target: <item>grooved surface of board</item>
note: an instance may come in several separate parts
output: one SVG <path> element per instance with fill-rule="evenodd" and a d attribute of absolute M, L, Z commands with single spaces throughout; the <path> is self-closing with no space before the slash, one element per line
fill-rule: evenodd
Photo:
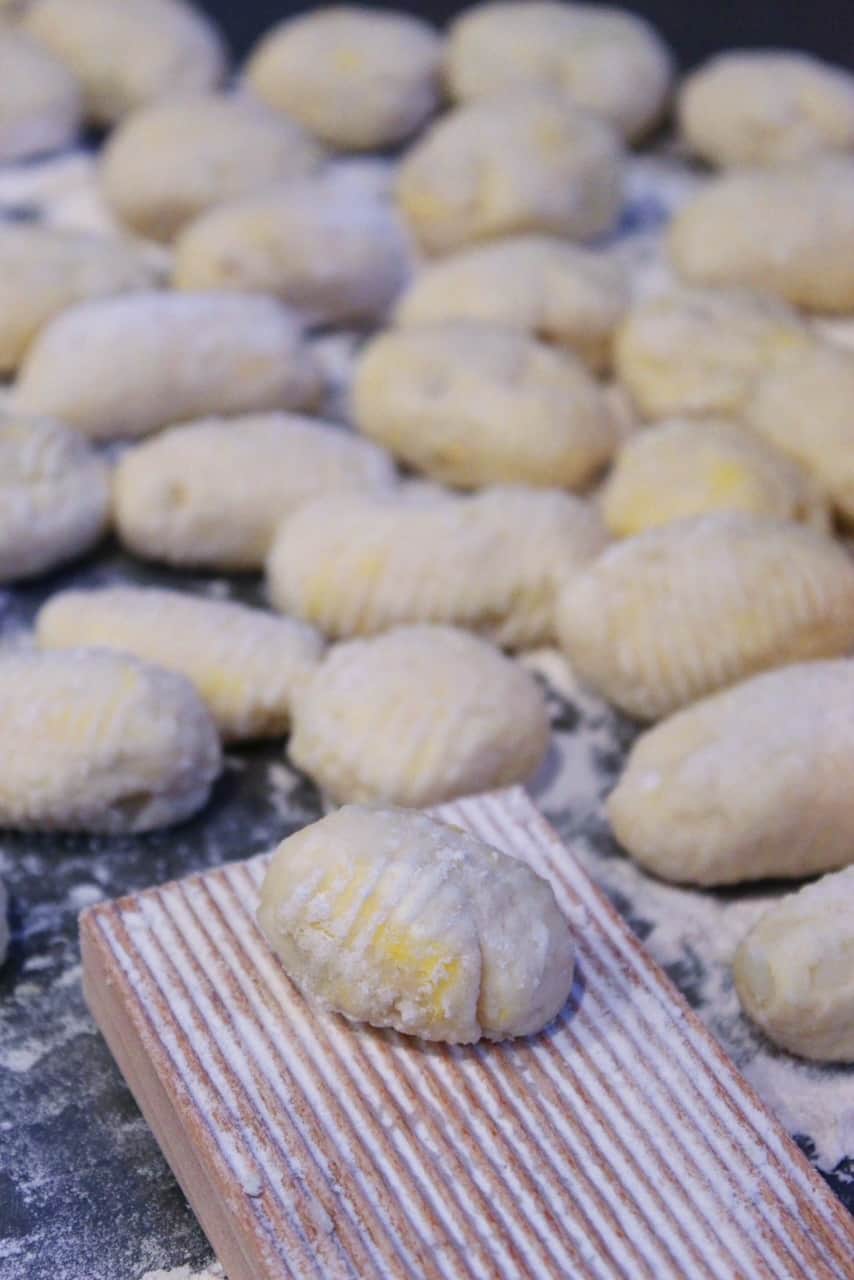
<path fill-rule="evenodd" d="M 579 941 L 576 984 L 564 1012 L 546 1032 L 526 1040 L 468 1047 L 428 1046 L 395 1033 L 374 1031 L 313 1010 L 288 981 L 254 922 L 266 857 L 230 865 L 91 909 L 81 919 L 86 989 L 92 1010 L 231 1280 L 371 1278 L 505 1280 L 573 1278 L 849 1278 L 854 1270 L 854 1223 L 520 790 L 445 804 L 436 814 L 530 864 L 550 881 Z"/>

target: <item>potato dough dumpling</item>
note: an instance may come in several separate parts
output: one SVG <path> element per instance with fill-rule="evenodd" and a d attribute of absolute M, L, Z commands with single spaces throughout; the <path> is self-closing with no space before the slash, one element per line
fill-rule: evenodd
<path fill-rule="evenodd" d="M 396 482 L 392 458 L 371 443 L 322 421 L 284 414 L 262 414 L 227 420 L 212 419 L 174 428 L 124 454 L 117 467 L 113 489 L 114 513 L 120 539 L 136 554 L 178 566 L 230 570 L 257 570 L 262 567 L 278 522 L 305 501 L 327 492 L 387 489 Z"/>
<path fill-rule="evenodd" d="M 135 112 L 111 135 L 100 160 L 100 185 L 109 205 L 120 220 L 141 235 L 161 241 L 171 241 L 183 225 L 211 207 L 258 190 L 278 180 L 299 177 L 320 167 L 323 153 L 295 122 L 254 102 L 223 94 L 207 94 L 176 101 L 159 102 Z"/>
<path fill-rule="evenodd" d="M 84 831 L 111 834 L 145 831 L 179 822 L 201 809 L 222 766 L 221 749 L 214 722 L 192 685 L 183 677 L 121 654 L 86 649 L 47 654 L 15 650 L 0 654 L 0 828 L 30 831 Z"/>
<path fill-rule="evenodd" d="M 615 425 L 604 393 L 579 359 L 522 335 L 486 325 L 447 324 L 433 328 L 389 331 L 373 340 L 358 359 L 353 390 L 354 417 L 360 430 L 408 464 L 442 482 L 467 488 L 504 483 L 573 488 L 585 486 L 610 458 L 616 443 Z"/>
<path fill-rule="evenodd" d="M 556 623 L 562 646 L 575 672 L 617 706 L 640 719 L 653 721 L 699 698 L 763 670 L 803 660 L 841 656 L 854 647 L 854 563 L 844 548 L 824 535 L 802 526 L 740 513 L 714 513 L 647 531 L 605 550 L 594 563 L 571 579 L 558 599 Z"/>
<path fill-rule="evenodd" d="M 64 425 L 47 419 L 29 418 L 0 413 L 0 583 L 31 577 L 55 568 L 92 548 L 107 527 L 109 507 L 108 468 L 84 440 Z"/>
<path fill-rule="evenodd" d="M 532 84 L 562 91 L 573 102 L 610 121 L 626 138 L 635 139 L 648 132 L 661 116 L 669 94 L 673 76 L 672 55 L 651 25 L 635 14 L 616 8 L 532 0 L 527 3 L 490 3 L 465 10 L 451 26 L 445 61 L 446 78 L 452 97 L 465 101 L 489 97 Z"/>
<path fill-rule="evenodd" d="M 45 650 L 90 647 L 118 650 L 186 676 L 204 699 L 224 739 L 233 740 L 283 734 L 289 725 L 291 702 L 322 654 L 323 642 L 318 633 L 304 624 L 234 603 L 198 597 L 175 591 L 127 587 L 65 592 L 53 595 L 37 616 L 38 645 Z"/>
<path fill-rule="evenodd" d="M 734 959 L 735 986 L 743 1008 L 772 1041 L 800 1057 L 825 1062 L 854 1063 L 854 982 L 851 959 L 854 952 L 854 867 L 848 867 L 782 899 L 762 916 L 739 946 Z"/>
<path fill-rule="evenodd" d="M 247 86 L 270 105 L 293 116 L 320 139 L 341 151 L 372 150 L 398 142 L 415 132 L 439 105 L 440 42 L 437 33 L 427 24 L 410 15 L 356 6 L 331 6 L 287 19 L 268 32 L 251 54 L 245 73 Z"/>
<path fill-rule="evenodd" d="M 562 492 L 502 487 L 467 497 L 420 495 L 418 500 L 391 496 L 327 496 L 305 505 L 280 526 L 268 560 L 268 589 L 274 606 L 307 620 L 334 637 L 371 634 L 405 622 L 450 623 L 480 632 L 506 648 L 522 648 L 554 640 L 553 617 L 555 598 L 562 584 L 592 559 L 605 543 L 605 532 L 591 503 Z"/>
<path fill-rule="evenodd" d="M 313 674 L 294 707 L 289 752 L 291 760 L 337 801 L 381 801 L 419 807 L 525 780 L 537 769 L 549 745 L 549 723 L 544 698 L 536 682 L 524 669 L 483 640 L 453 628 L 422 625 L 398 628 L 376 637 L 348 641 L 332 648 Z"/>
<path fill-rule="evenodd" d="M 518 331 L 540 340 L 571 349 L 597 372 L 610 366 L 613 334 L 628 304 L 628 281 L 618 263 L 603 254 L 567 243 L 556 238 L 534 235 L 513 237 L 463 250 L 429 265 L 419 273 L 396 307 L 394 321 L 399 327 L 410 328 L 460 321 L 483 323 Z"/>
<path fill-rule="evenodd" d="M 172 423 L 209 414 L 237 414 L 260 410 L 299 408 L 314 404 L 320 392 L 320 374 L 295 314 L 273 298 L 260 295 L 223 293 L 176 294 L 151 292 L 82 302 L 60 314 L 43 329 L 27 353 L 15 390 L 14 403 L 23 410 L 56 415 L 93 439 L 138 437 Z"/>
<path fill-rule="evenodd" d="M 179 0 L 35 0 L 24 15 L 24 28 L 72 70 L 83 86 L 86 117 L 97 125 L 110 126 L 135 109 L 171 94 L 184 94 L 215 87 L 222 80 L 225 70 L 225 50 L 218 31 L 203 13 Z"/>
<path fill-rule="evenodd" d="M 81 102 L 79 87 L 73 75 L 46 50 L 16 29 L 0 25 L 0 163 L 6 163 L 64 147 L 74 139 L 80 122 Z"/>
<path fill-rule="evenodd" d="M 830 65 L 806 53 L 768 49 L 724 53 L 707 61 L 683 81 L 678 98 L 678 114 L 681 133 L 694 151 L 713 164 L 723 166 L 768 166 L 799 159 L 830 149 L 854 149 L 854 76 L 843 68 Z"/>
<path fill-rule="evenodd" d="M 771 877 L 801 877 L 854 862 L 854 789 L 850 784 L 850 762 L 854 748 L 854 721 L 850 713 L 854 692 L 854 661 L 807 662 L 761 674 L 682 710 L 643 734 L 633 746 L 623 775 L 608 801 L 608 815 L 619 842 L 647 869 L 668 880 L 703 885 L 729 884 Z"/>
<path fill-rule="evenodd" d="M 306 996 L 348 1018 L 442 1042 L 472 1043 L 483 1037 L 494 1040 L 536 1033 L 557 1015 L 570 995 L 575 947 L 550 885 L 520 860 L 504 854 L 461 831 L 422 814 L 347 806 L 287 838 L 275 851 L 262 887 L 258 921 L 288 974 Z"/>
<path fill-rule="evenodd" d="M 401 166 L 397 188 L 398 202 L 415 236 L 426 253 L 443 254 L 473 241 L 524 232 L 544 232 L 584 241 L 614 228 L 622 202 L 622 150 L 617 136 L 606 123 L 569 104 L 557 92 L 527 91 L 455 109 L 440 120 L 410 149 Z"/>

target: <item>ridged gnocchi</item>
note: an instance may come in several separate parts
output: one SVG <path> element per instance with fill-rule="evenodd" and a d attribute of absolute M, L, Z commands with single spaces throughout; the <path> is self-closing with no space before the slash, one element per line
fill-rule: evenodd
<path fill-rule="evenodd" d="M 288 747 L 290 759 L 337 801 L 382 801 L 415 808 L 527 779 L 542 761 L 549 743 L 549 723 L 544 697 L 531 674 L 483 640 L 453 628 L 421 625 L 398 628 L 368 639 L 353 640 L 333 647 L 308 681 L 293 710 L 293 727 Z"/>
<path fill-rule="evenodd" d="M 0 163 L 15 161 L 67 146 L 74 138 L 80 125 L 81 103 L 79 87 L 73 75 L 45 49 L 17 29 L 0 24 Z"/>
<path fill-rule="evenodd" d="M 691 702 L 763 670 L 804 660 L 841 656 L 854 647 L 854 562 L 844 548 L 811 528 L 741 513 L 716 513 L 654 528 L 606 549 L 592 565 L 572 578 L 557 599 L 556 625 L 561 644 L 575 672 L 617 706 L 641 720 L 656 720 Z"/>
<path fill-rule="evenodd" d="M 536 1033 L 560 1012 L 573 986 L 574 942 L 549 884 L 522 861 L 502 853 L 458 829 L 417 813 L 347 806 L 287 838 L 274 853 L 262 886 L 258 922 L 291 978 L 310 999 L 349 1018 L 435 1041 L 472 1044 L 482 1037 L 497 1040 Z"/>
<path fill-rule="evenodd" d="M 28 831 L 64 830 L 116 834 L 145 831 L 182 821 L 203 807 L 222 766 L 221 747 L 213 720 L 191 684 L 180 676 L 121 654 L 83 649 L 52 653 L 11 650 L 0 652 L 0 827 Z"/>

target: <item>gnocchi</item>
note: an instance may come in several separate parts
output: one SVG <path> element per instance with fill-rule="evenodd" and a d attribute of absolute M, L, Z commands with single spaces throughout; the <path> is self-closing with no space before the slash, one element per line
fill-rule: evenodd
<path fill-rule="evenodd" d="M 15 161 L 67 146 L 75 137 L 80 124 L 81 106 L 79 87 L 71 73 L 45 49 L 17 29 L 0 25 L 0 163 Z"/>

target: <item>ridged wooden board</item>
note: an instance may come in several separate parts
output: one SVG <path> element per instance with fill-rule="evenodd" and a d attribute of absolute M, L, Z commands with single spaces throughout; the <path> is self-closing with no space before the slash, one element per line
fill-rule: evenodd
<path fill-rule="evenodd" d="M 85 986 L 89 1007 L 231 1280 L 399 1278 L 405 1280 L 617 1279 L 670 1280 L 851 1277 L 854 1272 L 854 1223 L 520 789 L 445 804 L 437 814 L 529 863 L 550 880 L 579 940 L 578 980 L 564 1013 L 546 1033 L 525 1041 L 460 1048 L 432 1046 L 314 1012 L 288 981 L 254 923 L 264 855 L 89 909 L 81 917 Z"/>

